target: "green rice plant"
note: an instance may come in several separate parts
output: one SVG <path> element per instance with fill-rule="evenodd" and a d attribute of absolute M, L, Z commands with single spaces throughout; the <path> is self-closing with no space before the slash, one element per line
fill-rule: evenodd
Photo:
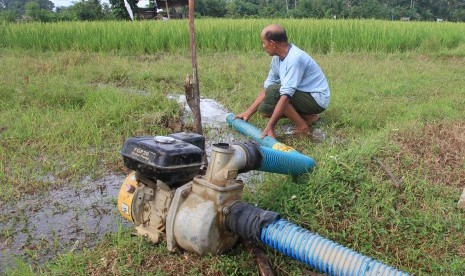
<path fill-rule="evenodd" d="M 259 34 L 262 28 L 268 24 L 276 22 L 282 25 L 287 29 L 291 41 L 303 48 L 315 53 L 342 52 L 384 52 L 391 53 L 411 51 L 431 52 L 442 48 L 449 50 L 454 49 L 465 43 L 465 23 L 409 22 L 370 20 L 326 20 L 304 19 L 281 19 L 274 21 L 267 19 L 197 19 L 195 23 L 197 49 L 207 51 L 259 51 L 261 47 Z M 168 20 L 170 21 L 102 22 L 20 23 L 6 23 L 0 30 L 0 35 L 3 39 L 0 47 L 58 51 L 67 50 L 80 50 L 96 52 L 104 51 L 132 53 L 151 53 L 167 51 L 174 52 L 189 50 L 189 25 L 187 20 Z"/>

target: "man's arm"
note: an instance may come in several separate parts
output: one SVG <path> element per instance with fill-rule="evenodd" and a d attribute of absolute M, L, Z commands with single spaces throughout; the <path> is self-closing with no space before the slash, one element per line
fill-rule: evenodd
<path fill-rule="evenodd" d="M 239 114 L 235 115 L 234 119 L 239 118 L 245 120 L 243 121 L 248 121 L 252 115 L 256 112 L 260 104 L 264 101 L 265 95 L 265 89 L 263 88 L 262 90 L 251 105 L 246 111 Z"/>
<path fill-rule="evenodd" d="M 266 88 L 263 88 L 257 97 L 251 105 L 246 111 L 236 115 L 234 118 L 240 118 L 244 120 L 244 121 L 248 121 L 252 115 L 256 112 L 260 104 L 264 101 L 266 92 Z M 269 85 L 276 84 L 280 84 L 279 75 L 279 64 L 276 64 L 275 58 L 273 58 L 270 65 L 270 69 L 268 73 L 268 75 L 264 83 L 264 87 L 268 87 Z"/>

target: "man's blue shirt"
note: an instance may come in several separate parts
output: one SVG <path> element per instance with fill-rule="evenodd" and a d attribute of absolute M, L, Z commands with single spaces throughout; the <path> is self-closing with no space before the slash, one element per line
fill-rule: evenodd
<path fill-rule="evenodd" d="M 318 104 L 325 109 L 329 106 L 330 90 L 325 75 L 315 61 L 305 52 L 292 44 L 286 57 L 282 60 L 280 60 L 279 56 L 273 56 L 271 63 L 271 67 L 267 78 L 264 83 L 265 88 L 273 84 L 281 84 L 280 94 L 292 97 L 296 90 L 310 93 Z"/>

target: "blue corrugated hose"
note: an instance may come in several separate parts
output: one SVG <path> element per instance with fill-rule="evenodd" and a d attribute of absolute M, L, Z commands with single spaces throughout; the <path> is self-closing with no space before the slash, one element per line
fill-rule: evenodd
<path fill-rule="evenodd" d="M 264 155 L 264 159 L 261 166 L 260 171 L 272 172 L 276 173 L 296 175 L 308 172 L 311 169 L 315 166 L 315 161 L 311 158 L 280 142 L 273 138 L 268 136 L 260 138 L 262 132 L 254 126 L 240 119 L 234 119 L 234 114 L 227 115 L 227 122 L 233 127 L 241 133 L 257 141 L 262 145 L 261 150 Z"/>
<path fill-rule="evenodd" d="M 260 138 L 262 132 L 259 129 L 252 125 L 246 122 L 241 119 L 234 119 L 234 114 L 229 114 L 226 119 L 229 125 L 233 127 L 241 133 L 257 141 L 263 146 L 271 148 L 277 143 L 280 143 L 275 139 L 271 137 L 265 135 L 264 139 Z"/>
<path fill-rule="evenodd" d="M 403 272 L 379 262 L 322 237 L 287 221 L 283 219 L 280 219 L 261 229 L 260 236 L 262 242 L 267 245 L 280 252 L 297 260 L 305 263 L 313 268 L 330 275 L 384 275 L 388 276 L 401 275 L 409 275 Z"/>
<path fill-rule="evenodd" d="M 297 152 L 284 152 L 261 146 L 260 148 L 264 158 L 263 159 L 261 166 L 258 170 L 261 171 L 277 173 L 283 174 L 298 175 L 309 171 L 316 165 L 313 159 Z"/>

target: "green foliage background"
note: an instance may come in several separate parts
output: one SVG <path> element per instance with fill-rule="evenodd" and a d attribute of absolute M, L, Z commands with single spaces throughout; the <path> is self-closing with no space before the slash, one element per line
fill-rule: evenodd
<path fill-rule="evenodd" d="M 465 0 L 440 0 L 432 1 L 420 0 L 416 1 L 406 0 L 330 0 L 326 1 L 320 0 L 225 0 L 195 0 L 195 12 L 197 17 L 236 18 L 304 18 L 371 19 L 398 20 L 403 17 L 411 20 L 432 21 L 441 20 L 459 22 L 465 22 Z M 52 2 L 48 0 L 0 0 L 0 21 L 39 21 L 43 22 L 77 20 L 98 20 L 117 19 L 130 20 L 129 15 L 124 5 L 124 0 L 110 0 L 110 5 L 101 3 L 100 0 L 80 0 L 67 7 L 59 7 L 55 10 Z M 187 17 L 187 1 L 183 1 L 181 7 L 176 7 L 179 1 L 168 0 L 168 4 L 172 18 Z M 135 14 L 136 12 L 136 0 L 126 0 Z M 159 1 L 158 6 L 165 9 L 165 2 Z"/>

